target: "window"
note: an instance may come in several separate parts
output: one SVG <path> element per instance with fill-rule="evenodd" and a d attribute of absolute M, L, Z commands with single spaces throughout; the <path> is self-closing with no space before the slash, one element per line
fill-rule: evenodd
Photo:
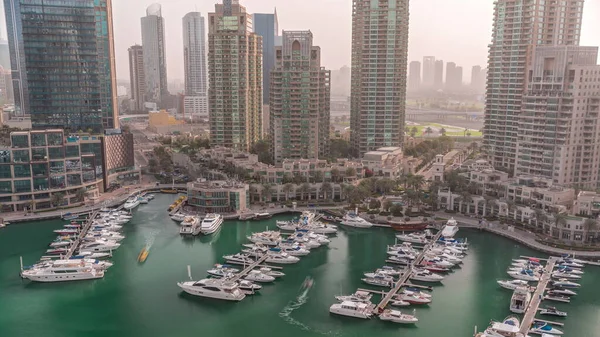
<path fill-rule="evenodd" d="M 14 177 L 17 178 L 27 178 L 31 177 L 31 174 L 30 165 L 14 165 Z"/>
<path fill-rule="evenodd" d="M 29 180 L 17 180 L 15 181 L 14 182 L 14 187 L 15 193 L 31 192 L 31 181 Z"/>

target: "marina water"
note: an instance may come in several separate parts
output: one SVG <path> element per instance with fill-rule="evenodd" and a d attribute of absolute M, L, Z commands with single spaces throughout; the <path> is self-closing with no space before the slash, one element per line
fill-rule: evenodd
<path fill-rule="evenodd" d="M 415 306 L 419 321 L 415 327 L 402 326 L 373 319 L 368 321 L 330 315 L 328 310 L 337 294 L 354 292 L 358 288 L 375 288 L 361 283 L 362 272 L 374 270 L 384 264 L 386 245 L 394 243 L 394 234 L 390 229 L 340 230 L 329 246 L 315 249 L 297 264 L 284 266 L 285 276 L 272 284 L 264 285 L 259 294 L 237 303 L 219 301 L 190 296 L 181 292 L 175 282 L 187 280 L 187 265 L 191 266 L 194 279 L 204 279 L 206 270 L 223 261 L 221 255 L 239 253 L 249 234 L 269 228 L 275 229 L 275 220 L 288 219 L 293 216 L 281 216 L 257 222 L 226 221 L 220 232 L 209 237 L 181 238 L 177 224 L 169 219 L 166 209 L 174 196 L 158 195 L 155 200 L 136 209 L 132 221 L 124 226 L 126 238 L 112 259 L 115 265 L 108 270 L 104 279 L 66 283 L 36 284 L 19 278 L 19 256 L 23 256 L 25 264 L 32 264 L 39 259 L 56 235 L 51 232 L 66 223 L 60 220 L 12 225 L 0 231 L 0 336 L 17 337 L 81 337 L 86 336 L 137 337 L 169 336 L 176 337 L 221 336 L 271 337 L 342 336 L 470 337 L 476 324 L 482 330 L 493 319 L 499 320 L 508 315 L 511 292 L 497 287 L 496 279 L 509 279 L 505 271 L 512 259 L 523 255 L 544 257 L 509 240 L 474 230 L 460 230 L 457 237 L 467 236 L 471 246 L 463 265 L 447 276 L 442 285 L 434 286 L 432 305 L 423 307 Z M 569 313 L 564 329 L 565 335 L 571 337 L 600 337 L 600 292 L 596 289 L 600 278 L 600 267 L 586 267 L 581 289 L 570 304 L 550 303 Z M 150 254 L 144 265 L 137 262 L 138 253 L 146 245 L 151 245 Z M 301 286 L 308 275 L 314 279 L 314 286 L 308 290 Z M 412 313 L 413 307 L 402 308 Z"/>

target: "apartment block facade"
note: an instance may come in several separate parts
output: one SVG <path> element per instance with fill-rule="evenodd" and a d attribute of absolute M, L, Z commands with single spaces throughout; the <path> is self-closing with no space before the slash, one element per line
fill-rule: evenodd
<path fill-rule="evenodd" d="M 313 34 L 309 31 L 283 31 L 283 46 L 275 48 L 275 67 L 271 70 L 270 119 L 271 150 L 274 162 L 279 164 L 285 159 L 314 159 L 327 157 L 329 153 L 330 115 L 330 71 L 321 66 L 321 48 L 313 45 Z"/>
<path fill-rule="evenodd" d="M 143 53 L 144 74 L 146 86 L 145 91 L 145 101 L 156 103 L 160 106 L 163 99 L 165 99 L 169 94 L 167 86 L 166 55 L 165 51 L 166 45 L 165 36 L 164 19 L 162 15 L 161 5 L 156 3 L 149 6 L 146 11 L 146 16 L 141 18 L 141 26 Z"/>
<path fill-rule="evenodd" d="M 145 91 L 146 86 L 144 72 L 143 51 L 143 47 L 139 45 L 135 45 L 128 48 L 129 56 L 130 80 L 130 91 L 131 97 L 135 111 L 144 111 Z"/>
<path fill-rule="evenodd" d="M 237 0 L 224 0 L 223 4 L 215 4 L 215 13 L 209 13 L 208 31 L 209 43 L 208 63 L 209 67 L 209 114 L 211 143 L 246 151 L 250 150 L 254 143 L 262 138 L 262 37 L 253 32 L 252 16 L 246 10 Z"/>
<path fill-rule="evenodd" d="M 409 0 L 381 0 L 377 1 L 361 0 L 353 0 L 352 33 L 351 115 L 351 144 L 354 156 L 361 156 L 366 152 L 389 146 L 402 146 L 404 137 L 407 73 L 408 38 L 409 18 Z M 425 71 L 423 82 L 426 82 Z"/>

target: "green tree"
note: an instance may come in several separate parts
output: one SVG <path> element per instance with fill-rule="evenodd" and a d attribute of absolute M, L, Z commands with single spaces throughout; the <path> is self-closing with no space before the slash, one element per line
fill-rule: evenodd
<path fill-rule="evenodd" d="M 562 230 L 565 225 L 566 225 L 567 219 L 567 218 L 566 214 L 562 213 L 554 212 L 556 213 L 553 213 L 554 226 L 559 229 L 559 238 L 562 238 Z"/>
<path fill-rule="evenodd" d="M 333 189 L 332 185 L 328 182 L 325 182 L 321 184 L 321 190 L 323 193 L 324 199 L 328 199 L 328 195 L 329 197 L 331 194 L 331 199 L 333 199 L 333 194 L 332 196 Z"/>
<path fill-rule="evenodd" d="M 290 183 L 286 183 L 283 187 L 283 191 L 285 194 L 286 201 L 290 200 L 289 199 L 289 195 L 294 189 L 294 185 Z"/>
<path fill-rule="evenodd" d="M 356 170 L 354 168 L 350 167 L 346 169 L 345 174 L 346 177 L 352 177 L 356 176 Z"/>
<path fill-rule="evenodd" d="M 85 188 L 81 188 L 77 190 L 75 194 L 77 200 L 82 202 L 85 201 L 85 197 L 87 194 L 87 192 Z"/>
<path fill-rule="evenodd" d="M 410 136 L 414 138 L 418 132 L 418 130 L 416 126 L 413 126 L 410 131 Z"/>
<path fill-rule="evenodd" d="M 390 206 L 390 211 L 393 216 L 402 216 L 403 214 L 403 208 L 401 205 L 397 204 Z"/>
<path fill-rule="evenodd" d="M 313 182 L 315 183 L 319 183 L 323 182 L 324 175 L 323 174 L 321 171 L 314 171 L 313 176 L 312 174 Z"/>
<path fill-rule="evenodd" d="M 301 194 L 301 198 L 302 200 L 306 199 L 304 198 L 306 194 L 309 194 L 309 200 L 310 198 L 310 194 L 311 188 L 310 184 L 305 182 L 305 183 L 302 184 L 299 189 Z"/>
<path fill-rule="evenodd" d="M 265 139 L 266 140 L 260 140 L 254 143 L 253 147 L 252 145 L 251 153 L 259 155 L 258 156 L 258 160 L 263 163 L 268 164 L 273 164 L 272 157 L 270 151 L 270 146 L 269 141 Z"/>
<path fill-rule="evenodd" d="M 444 136 L 445 136 L 447 131 L 446 130 L 446 129 L 442 127 L 443 128 L 439 129 L 439 133 Z"/>
<path fill-rule="evenodd" d="M 380 209 L 381 205 L 381 203 L 378 199 L 372 198 L 369 202 L 369 209 Z"/>
<path fill-rule="evenodd" d="M 339 158 L 349 158 L 350 148 L 349 142 L 343 139 L 330 139 L 330 158 L 331 160 L 335 160 Z"/>
<path fill-rule="evenodd" d="M 340 173 L 338 169 L 337 168 L 333 168 L 331 171 L 331 175 L 333 183 L 334 182 L 340 182 Z"/>
<path fill-rule="evenodd" d="M 387 212 L 391 210 L 390 209 L 393 205 L 392 201 L 390 200 L 385 200 L 383 203 L 383 210 Z"/>
<path fill-rule="evenodd" d="M 589 242 L 591 238 L 589 234 L 591 233 L 589 232 L 596 232 L 598 228 L 598 224 L 596 220 L 588 218 L 584 220 L 583 224 L 584 236 L 583 241 L 585 242 Z"/>
<path fill-rule="evenodd" d="M 427 127 L 424 132 L 427 135 L 429 135 L 433 133 L 433 129 L 431 127 Z"/>
<path fill-rule="evenodd" d="M 261 194 L 264 199 L 265 202 L 271 202 L 272 200 L 272 196 L 274 191 L 271 184 L 267 183 L 266 183 L 261 186 Z"/>
<path fill-rule="evenodd" d="M 64 193 L 60 192 L 56 193 L 54 193 L 51 197 L 51 204 L 55 207 L 61 206 L 64 202 L 65 201 L 65 197 Z"/>
<path fill-rule="evenodd" d="M 389 193 L 396 185 L 395 181 L 389 178 L 384 178 L 377 180 L 375 184 L 377 192 L 379 192 L 385 194 Z"/>

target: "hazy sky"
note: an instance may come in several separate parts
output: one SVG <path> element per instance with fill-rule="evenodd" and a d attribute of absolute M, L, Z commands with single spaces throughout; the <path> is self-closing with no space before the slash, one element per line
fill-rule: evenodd
<path fill-rule="evenodd" d="M 468 81 L 471 65 L 486 65 L 487 53 L 487 46 L 490 42 L 493 10 L 493 0 L 410 0 L 410 22 L 409 61 L 421 60 L 423 56 L 431 55 L 446 61 L 453 61 L 465 68 L 465 80 Z M 240 0 L 250 13 L 270 13 L 277 7 L 280 29 L 291 30 L 304 30 L 309 29 L 313 32 L 315 44 L 321 46 L 324 65 L 330 69 L 336 69 L 344 65 L 350 65 L 351 53 L 351 22 L 352 0 Z M 162 4 L 162 12 L 166 22 L 167 70 L 169 79 L 183 79 L 182 32 L 182 18 L 187 12 L 200 11 L 203 15 L 214 10 L 214 4 L 218 0 L 164 0 L 158 2 Z M 141 43 L 140 18 L 145 15 L 145 8 L 157 0 L 113 0 L 113 9 L 118 79 L 129 79 L 129 70 L 127 52 L 129 46 Z M 600 0 L 585 0 L 581 45 L 600 46 Z"/>

